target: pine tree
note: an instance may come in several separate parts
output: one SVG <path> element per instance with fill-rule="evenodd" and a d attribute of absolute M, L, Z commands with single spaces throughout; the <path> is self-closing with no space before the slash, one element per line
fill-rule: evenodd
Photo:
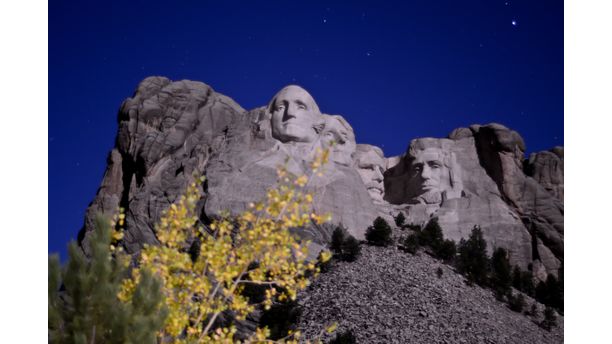
<path fill-rule="evenodd" d="M 435 252 L 437 257 L 445 261 L 446 262 L 450 262 L 455 258 L 457 250 L 455 242 L 451 240 L 444 240 L 439 246 Z"/>
<path fill-rule="evenodd" d="M 339 256 L 342 254 L 342 245 L 344 241 L 345 237 L 346 230 L 340 225 L 340 226 L 336 227 L 332 234 L 332 237 L 330 247 L 331 251 L 335 254 Z"/>
<path fill-rule="evenodd" d="M 409 252 L 409 253 L 414 254 L 416 253 L 419 247 L 419 243 L 418 236 L 417 234 L 409 234 L 404 241 L 404 249 Z"/>
<path fill-rule="evenodd" d="M 551 331 L 553 327 L 557 326 L 556 322 L 557 318 L 553 308 L 548 306 L 547 306 L 544 311 L 544 320 L 539 324 L 540 326 L 548 331 Z"/>
<path fill-rule="evenodd" d="M 397 216 L 394 218 L 396 226 L 403 229 L 405 222 L 406 219 L 403 213 L 404 212 L 399 212 Z"/>
<path fill-rule="evenodd" d="M 69 244 L 69 258 L 66 266 L 61 268 L 57 255 L 49 257 L 48 316 L 49 343 L 157 343 L 156 333 L 162 326 L 167 314 L 163 301 L 160 282 L 145 270 L 141 280 L 135 287 L 134 297 L 130 303 L 122 303 L 117 297 L 122 281 L 127 277 L 128 257 L 118 252 L 114 258 L 111 251 L 111 226 L 108 220 L 98 216 L 91 243 L 92 255 L 88 261 L 74 241 Z"/>
<path fill-rule="evenodd" d="M 373 226 L 369 226 L 366 231 L 366 238 L 369 244 L 379 246 L 387 246 L 391 244 L 392 240 L 391 236 L 392 230 L 388 223 L 381 217 L 377 217 L 373 222 Z"/>
<path fill-rule="evenodd" d="M 499 293 L 503 294 L 507 293 L 510 289 L 512 282 L 511 266 L 508 257 L 507 251 L 503 248 L 499 247 L 493 253 L 491 261 L 492 267 L 492 276 L 491 280 L 493 288 Z"/>
<path fill-rule="evenodd" d="M 361 250 L 360 243 L 351 235 L 349 235 L 342 244 L 342 259 L 345 261 L 352 262 L 356 260 L 360 254 Z"/>
<path fill-rule="evenodd" d="M 474 282 L 480 285 L 486 285 L 489 267 L 489 260 L 486 254 L 486 242 L 483 237 L 482 232 L 479 226 L 474 226 L 468 240 L 461 239 L 458 250 L 459 254 L 458 261 L 458 268 L 461 273 L 465 274 L 470 282 Z"/>
<path fill-rule="evenodd" d="M 431 247 L 435 251 L 442 245 L 443 241 L 443 233 L 437 218 L 432 218 L 427 224 L 424 229 L 420 232 L 419 241 L 420 245 L 427 245 Z"/>

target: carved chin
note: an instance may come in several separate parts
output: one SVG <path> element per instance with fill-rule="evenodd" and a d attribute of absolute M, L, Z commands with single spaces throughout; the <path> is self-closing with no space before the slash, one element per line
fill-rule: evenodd
<path fill-rule="evenodd" d="M 284 142 L 296 141 L 299 142 L 309 142 L 313 141 L 313 137 L 312 133 L 308 130 L 302 127 L 290 124 L 285 124 L 281 130 L 278 130 L 278 136 L 277 138 Z"/>

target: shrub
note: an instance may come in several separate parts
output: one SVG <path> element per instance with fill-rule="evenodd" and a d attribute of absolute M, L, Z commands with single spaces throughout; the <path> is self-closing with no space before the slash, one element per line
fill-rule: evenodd
<path fill-rule="evenodd" d="M 330 341 L 329 344 L 356 344 L 357 342 L 355 337 L 352 332 L 352 331 L 349 330 L 341 333 L 337 333 L 335 338 Z"/>
<path fill-rule="evenodd" d="M 551 307 L 547 306 L 544 311 L 544 317 L 543 321 L 539 324 L 540 326 L 548 331 L 551 331 L 553 327 L 557 326 L 556 322 L 557 318 L 554 309 Z"/>
<path fill-rule="evenodd" d="M 441 278 L 443 275 L 443 269 L 440 267 L 438 267 L 436 271 L 436 274 L 438 278 Z"/>
<path fill-rule="evenodd" d="M 396 226 L 403 229 L 405 222 L 406 219 L 403 213 L 404 212 L 399 212 L 397 216 L 394 218 Z"/>
<path fill-rule="evenodd" d="M 507 294 L 509 308 L 514 311 L 519 313 L 523 311 L 523 309 L 525 306 L 525 301 L 524 297 L 522 293 L 518 293 L 518 295 L 514 296 L 511 291 Z"/>
<path fill-rule="evenodd" d="M 547 277 L 546 281 L 541 282 L 538 284 L 535 292 L 536 298 L 539 302 L 563 312 L 563 296 L 562 292 L 563 288 L 559 281 L 551 273 Z"/>
<path fill-rule="evenodd" d="M 455 258 L 457 250 L 455 242 L 451 240 L 444 240 L 437 249 L 435 253 L 437 257 L 447 262 L 451 261 Z"/>
<path fill-rule="evenodd" d="M 387 246 L 391 244 L 392 240 L 391 236 L 392 230 L 388 223 L 381 217 L 377 217 L 374 221 L 372 226 L 368 226 L 366 233 L 366 238 L 369 244 L 377 246 Z"/>
<path fill-rule="evenodd" d="M 332 237 L 330 247 L 331 251 L 335 254 L 339 256 L 342 254 L 342 245 L 345 239 L 345 235 L 346 231 L 341 225 L 337 227 L 336 227 L 332 234 Z"/>
<path fill-rule="evenodd" d="M 416 253 L 419 247 L 419 243 L 418 236 L 417 234 L 409 234 L 404 241 L 404 246 L 405 250 L 412 254 Z"/>
<path fill-rule="evenodd" d="M 507 251 L 502 247 L 496 249 L 493 253 L 491 261 L 492 269 L 491 283 L 493 288 L 498 292 L 502 294 L 506 293 L 510 290 L 512 283 L 512 277 L 511 268 L 508 257 Z"/>
<path fill-rule="evenodd" d="M 426 245 L 431 247 L 435 251 L 442 245 L 443 241 L 443 233 L 437 218 L 432 218 L 427 224 L 424 229 L 420 232 L 419 239 L 419 243 L 422 245 Z"/>
<path fill-rule="evenodd" d="M 164 306 L 160 281 L 152 276 L 148 271 L 144 270 L 138 284 L 134 284 L 134 296 L 130 302 L 122 303 L 117 297 L 122 282 L 127 275 L 127 269 L 130 258 L 111 245 L 112 240 L 116 240 L 121 237 L 120 232 L 112 232 L 112 223 L 107 219 L 97 216 L 95 229 L 90 243 L 92 254 L 88 261 L 74 241 L 69 244 L 69 257 L 65 267 L 61 269 L 58 257 L 54 255 L 49 258 L 48 311 L 48 334 L 50 343 L 156 343 L 156 332 L 162 326 L 167 315 L 167 310 Z M 60 294 L 60 284 L 64 288 Z"/>
<path fill-rule="evenodd" d="M 295 331 L 297 328 L 297 322 L 302 312 L 301 308 L 299 306 L 297 301 L 286 301 L 282 302 L 274 303 L 271 307 L 262 314 L 259 323 L 260 326 L 268 328 L 270 332 L 269 339 L 278 340 L 287 337 L 291 331 Z"/>
<path fill-rule="evenodd" d="M 342 244 L 342 259 L 345 261 L 352 262 L 356 260 L 360 254 L 361 248 L 359 241 L 355 239 L 352 235 L 349 235 Z"/>
<path fill-rule="evenodd" d="M 469 282 L 474 282 L 480 285 L 486 285 L 489 267 L 489 260 L 486 254 L 486 242 L 483 237 L 482 232 L 479 226 L 474 226 L 468 240 L 461 239 L 458 249 L 458 270 L 467 276 Z"/>

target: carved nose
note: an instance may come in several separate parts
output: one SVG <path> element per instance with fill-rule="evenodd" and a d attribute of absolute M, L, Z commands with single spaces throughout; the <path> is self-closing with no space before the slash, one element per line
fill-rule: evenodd
<path fill-rule="evenodd" d="M 425 166 L 424 166 L 422 171 L 421 173 L 421 177 L 424 179 L 430 179 L 431 177 L 431 169 L 429 167 Z"/>

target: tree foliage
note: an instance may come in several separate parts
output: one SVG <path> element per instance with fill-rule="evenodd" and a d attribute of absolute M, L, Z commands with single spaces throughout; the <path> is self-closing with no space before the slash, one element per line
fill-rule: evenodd
<path fill-rule="evenodd" d="M 92 256 L 88 261 L 74 241 L 69 244 L 69 256 L 66 266 L 61 268 L 57 255 L 49 257 L 48 314 L 49 343 L 156 343 L 156 332 L 163 324 L 167 314 L 163 301 L 160 282 L 146 270 L 142 270 L 140 279 L 133 287 L 133 296 L 129 302 L 121 302 L 117 297 L 122 281 L 128 274 L 129 257 L 111 245 L 111 241 L 121 239 L 121 233 L 111 231 L 112 222 L 102 217 L 97 217 L 91 243 Z"/>
<path fill-rule="evenodd" d="M 377 246 L 389 246 L 392 242 L 392 237 L 391 239 L 392 230 L 388 223 L 381 217 L 377 217 L 374 221 L 372 226 L 369 226 L 366 231 L 366 239 L 369 244 Z"/>
<path fill-rule="evenodd" d="M 491 260 L 492 273 L 491 278 L 491 284 L 498 294 L 505 294 L 509 292 L 512 284 L 512 276 L 511 267 L 506 249 L 499 247 L 493 253 Z"/>
<path fill-rule="evenodd" d="M 486 253 L 486 242 L 483 237 L 482 231 L 479 226 L 474 226 L 467 241 L 463 239 L 460 241 L 458 249 L 458 270 L 465 275 L 470 282 L 474 282 L 480 285 L 486 285 L 488 277 L 489 265 L 489 259 Z"/>
<path fill-rule="evenodd" d="M 216 321 L 223 312 L 232 312 L 237 320 L 243 320 L 257 307 L 242 292 L 247 284 L 265 286 L 262 304 L 268 310 L 275 301 L 295 300 L 297 291 L 306 287 L 309 283 L 307 277 L 318 271 L 315 262 L 307 262 L 308 243 L 298 241 L 288 229 L 303 227 L 313 222 L 320 224 L 330 217 L 311 213 L 313 196 L 303 191 L 311 178 L 305 175 L 295 177 L 282 167 L 278 171 L 279 186 L 268 191 L 264 201 L 250 204 L 249 209 L 235 218 L 223 217 L 211 223 L 209 231 L 197 226 L 196 204 L 200 198 L 200 183 L 195 182 L 189 186 L 186 193 L 164 213 L 156 229 L 159 246 L 145 246 L 139 257 L 139 267 L 132 270 L 132 277 L 124 282 L 119 295 L 122 301 L 128 302 L 135 297 L 135 287 L 143 277 L 143 270 L 148 269 L 161 278 L 165 300 L 169 310 L 169 315 L 159 335 L 166 342 L 179 343 L 232 341 L 237 330 L 232 326 L 219 326 Z M 270 336 L 270 329 L 260 328 L 247 341 L 263 341 Z M 311 170 L 316 174 L 327 159 L 327 151 L 316 158 Z M 195 256 L 184 248 L 195 238 L 200 242 L 199 255 Z M 292 333 L 294 340 L 299 340 L 299 333 Z M 329 260 L 329 254 L 324 254 L 323 260 Z"/>
<path fill-rule="evenodd" d="M 394 219 L 396 226 L 403 229 L 405 222 L 406 219 L 404 214 L 402 213 L 404 212 L 399 212 L 397 216 Z"/>

